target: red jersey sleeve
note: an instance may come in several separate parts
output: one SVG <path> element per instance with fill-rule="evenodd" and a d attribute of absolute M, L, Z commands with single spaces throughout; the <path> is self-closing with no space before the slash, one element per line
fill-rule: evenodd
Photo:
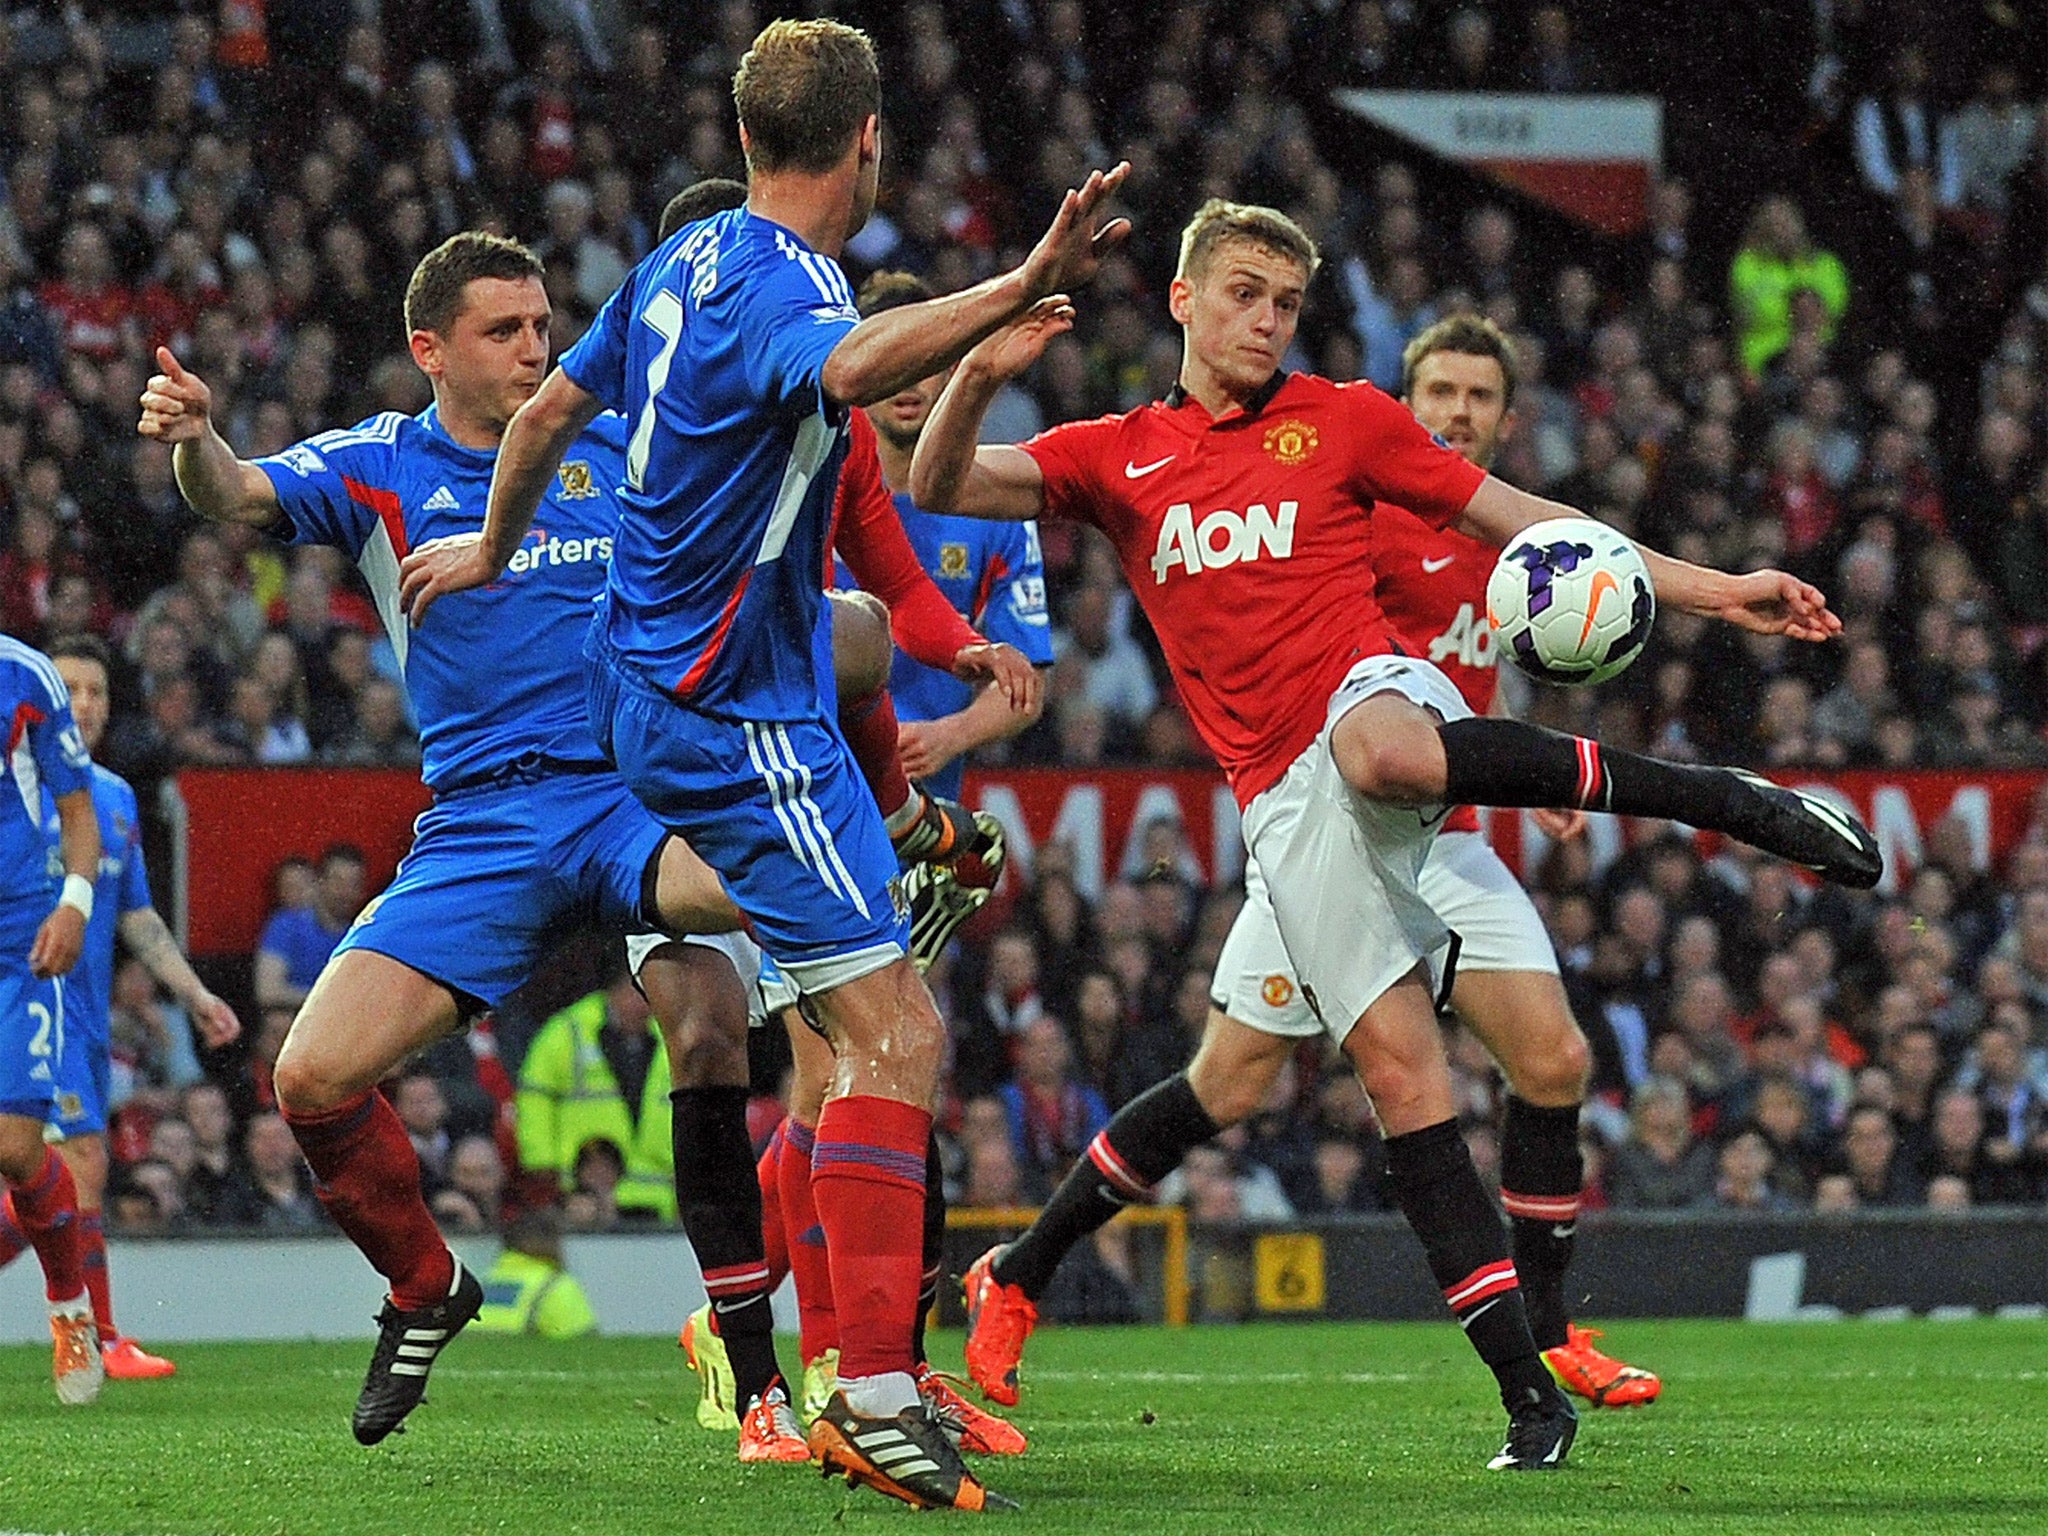
<path fill-rule="evenodd" d="M 1354 483 L 1368 499 L 1392 501 L 1411 510 L 1420 520 L 1434 527 L 1449 527 L 1463 511 L 1487 475 L 1423 427 L 1407 408 L 1368 382 L 1338 385 L 1346 406 L 1346 433 Z"/>
<path fill-rule="evenodd" d="M 983 637 L 967 624 L 931 580 L 911 546 L 882 473 L 872 427 L 863 411 L 854 411 L 851 447 L 837 488 L 835 507 L 835 548 L 863 590 L 871 592 L 889 607 L 892 637 L 899 648 L 922 664 L 949 673 L 960 649 L 984 643 Z"/>
<path fill-rule="evenodd" d="M 1064 423 L 1045 430 L 1019 446 L 1036 461 L 1043 478 L 1044 516 L 1098 524 L 1105 499 L 1101 488 L 1105 482 L 1102 470 L 1107 466 L 1122 418 L 1105 417 L 1097 419 Z"/>

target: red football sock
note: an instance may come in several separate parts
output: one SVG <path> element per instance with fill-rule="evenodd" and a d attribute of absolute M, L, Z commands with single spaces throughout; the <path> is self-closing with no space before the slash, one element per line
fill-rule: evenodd
<path fill-rule="evenodd" d="M 284 1115 L 315 1175 L 317 1195 L 330 1216 L 389 1283 L 392 1302 L 402 1310 L 431 1306 L 448 1296 L 454 1277 L 454 1260 L 423 1199 L 419 1160 L 401 1121 L 383 1095 L 371 1090 L 322 1115 L 298 1115 L 287 1111 Z"/>
<path fill-rule="evenodd" d="M 835 1297 L 846 1304 L 840 1311 L 841 1378 L 856 1378 L 914 1370 L 913 1331 L 923 1270 L 923 1220 L 930 1114 L 917 1106 L 866 1095 L 837 1098 L 824 1106 L 813 1156 L 812 1186 L 827 1241 Z"/>
<path fill-rule="evenodd" d="M 83 1272 L 84 1242 L 77 1208 L 75 1182 L 67 1167 L 56 1153 L 46 1149 L 44 1165 L 32 1180 L 12 1186 L 14 1217 L 29 1244 L 36 1250 L 46 1276 L 46 1294 L 51 1301 L 71 1301 L 86 1289 Z"/>
<path fill-rule="evenodd" d="M 885 821 L 904 807 L 913 794 L 898 754 L 898 722 L 891 693 L 886 687 L 866 697 L 842 702 L 838 719 L 859 769 L 871 790 Z"/>
<path fill-rule="evenodd" d="M 763 1250 L 768 1271 L 767 1289 L 772 1294 L 790 1272 L 789 1247 L 781 1210 L 779 1164 L 784 1137 L 783 1127 L 777 1126 L 756 1165 L 762 1203 Z"/>
<path fill-rule="evenodd" d="M 820 1223 L 813 1188 L 813 1152 L 816 1130 L 792 1117 L 785 1121 L 778 1167 L 778 1195 L 784 1225 L 786 1258 L 796 1281 L 803 1361 L 813 1361 L 826 1350 L 839 1348 L 838 1323 L 824 1229 Z"/>
<path fill-rule="evenodd" d="M 0 1268 L 4 1268 L 28 1248 L 28 1240 L 21 1230 L 14 1214 L 11 1191 L 0 1185 Z"/>
<path fill-rule="evenodd" d="M 90 1296 L 98 1332 L 102 1341 L 110 1341 L 117 1337 L 111 1303 L 109 1270 L 102 1211 L 81 1211 L 79 1220 L 82 1240 L 82 1266 L 85 1286 Z"/>

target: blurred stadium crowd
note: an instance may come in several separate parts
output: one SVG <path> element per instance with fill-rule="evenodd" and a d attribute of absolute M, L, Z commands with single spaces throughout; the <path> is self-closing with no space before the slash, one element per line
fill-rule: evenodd
<path fill-rule="evenodd" d="M 1695 559 L 1783 563 L 1823 584 L 1848 623 L 1843 644 L 1794 649 L 1666 615 L 1647 659 L 1605 690 L 1523 699 L 1529 712 L 1634 748 L 1768 765 L 2025 766 L 2048 762 L 2048 30 L 2035 6 L 1779 0 L 1744 8 L 1600 1 L 1351 0 L 1123 7 L 1072 0 L 921 0 L 835 7 L 884 46 L 885 200 L 848 259 L 961 286 L 1007 262 L 1082 168 L 1129 157 L 1135 240 L 1081 303 L 1080 325 L 990 417 L 1003 437 L 1153 399 L 1172 384 L 1180 351 L 1163 306 L 1180 223 L 1205 194 L 1278 203 L 1313 231 L 1325 251 L 1295 365 L 1396 388 L 1403 343 L 1442 313 L 1476 307 L 1517 337 L 1524 378 L 1500 472 Z M 741 173 L 726 81 L 768 6 L 571 0 L 235 0 L 231 1 L 214 6 L 41 4 L 0 20 L 0 625 L 33 642 L 90 629 L 121 657 L 108 762 L 143 787 L 185 764 L 416 764 L 419 752 L 376 616 L 330 550 L 284 550 L 245 530 L 199 530 L 178 501 L 165 452 L 132 431 L 152 347 L 166 344 L 212 384 L 224 430 L 245 455 L 428 397 L 405 352 L 398 304 L 415 259 L 453 230 L 486 225 L 530 240 L 546 261 L 564 346 L 645 250 L 666 197 L 701 176 Z M 1959 823 L 1935 829 L 1926 866 L 1891 900 L 1811 893 L 1778 867 L 1700 853 L 1651 827 L 1603 869 L 1579 842 L 1551 848 L 1532 873 L 1596 1056 L 1595 1197 L 1615 1206 L 1782 1208 L 2039 1200 L 2048 1192 L 2048 795 L 2005 866 L 1980 871 Z M 1035 1200 L 1118 1104 L 1179 1066 L 1199 1035 L 1212 963 L 1237 896 L 1190 886 L 1172 861 L 1087 903 L 1051 847 L 1007 915 L 933 977 L 957 1042 L 947 1123 L 957 1204 Z M 132 1230 L 230 1223 L 292 1229 L 321 1222 L 266 1077 L 308 973 L 363 901 L 361 860 L 335 849 L 317 870 L 281 870 L 248 1058 L 200 1062 L 181 1018 L 132 964 L 115 993 L 124 1112 L 111 1216 Z M 619 1136 L 548 1146 L 548 1086 L 499 1061 L 488 1035 L 393 1088 L 451 1227 L 490 1227 L 506 1201 L 559 1187 L 586 1228 L 652 1212 L 634 1180 L 668 1143 L 644 1006 L 614 985 L 542 1029 L 596 1028 L 622 1101 Z M 1336 86 L 1653 91 L 1666 98 L 1669 174 L 1651 185 L 1642 233 L 1609 243 L 1369 133 L 1329 105 Z M 1043 539 L 1060 647 L 1045 720 L 1012 749 L 1027 763 L 1202 763 L 1108 548 L 1051 525 Z M 1204 1219 L 1378 1208 L 1376 1137 L 1358 1084 L 1308 1049 L 1261 1116 L 1190 1161 L 1176 1191 Z M 1471 1137 L 1488 1167 L 1499 1088 L 1482 1052 L 1456 1038 Z"/>

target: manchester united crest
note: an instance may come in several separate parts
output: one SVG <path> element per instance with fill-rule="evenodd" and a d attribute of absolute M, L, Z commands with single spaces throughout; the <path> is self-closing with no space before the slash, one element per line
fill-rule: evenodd
<path fill-rule="evenodd" d="M 1294 994 L 1294 986 L 1290 978 L 1283 974 L 1272 974 L 1264 979 L 1261 990 L 1263 999 L 1268 1006 L 1275 1009 L 1283 1008 L 1291 1002 Z"/>
<path fill-rule="evenodd" d="M 565 461 L 560 465 L 559 476 L 562 500 L 578 500 L 595 498 L 599 493 L 592 476 L 589 465 L 586 461 Z"/>
<path fill-rule="evenodd" d="M 1278 462 L 1287 466 L 1299 465 L 1313 455 L 1319 446 L 1319 437 L 1315 427 L 1297 419 L 1289 419 L 1278 423 L 1268 429 L 1263 438 L 1263 449 Z"/>

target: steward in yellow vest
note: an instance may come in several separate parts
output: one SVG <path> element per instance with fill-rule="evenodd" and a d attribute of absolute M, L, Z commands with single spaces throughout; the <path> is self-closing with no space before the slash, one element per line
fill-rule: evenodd
<path fill-rule="evenodd" d="M 622 967 L 604 991 L 587 996 L 550 1018 L 535 1037 L 521 1065 L 516 1102 L 517 1136 L 521 1164 L 527 1171 L 552 1174 L 564 1192 L 572 1188 L 577 1154 L 590 1140 L 609 1140 L 619 1151 L 626 1167 L 616 1198 L 621 1214 L 673 1222 L 677 1218 L 671 1135 L 670 1070 L 660 1032 L 647 1007 Z"/>
<path fill-rule="evenodd" d="M 507 1226 L 504 1251 L 483 1280 L 485 1303 L 471 1327 L 488 1333 L 530 1335 L 551 1339 L 576 1338 L 596 1332 L 596 1319 L 581 1284 L 563 1267 L 560 1217 L 554 1210 L 540 1207 L 521 1214 Z"/>

